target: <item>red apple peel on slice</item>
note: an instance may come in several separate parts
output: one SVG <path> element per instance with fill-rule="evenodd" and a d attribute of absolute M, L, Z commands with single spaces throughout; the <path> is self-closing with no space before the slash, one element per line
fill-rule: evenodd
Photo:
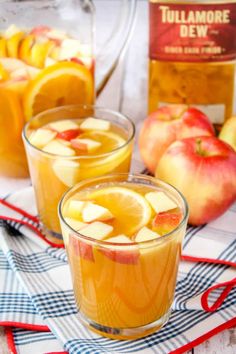
<path fill-rule="evenodd" d="M 69 141 L 76 138 L 77 137 L 81 134 L 81 130 L 79 129 L 70 129 L 68 130 L 67 130 L 60 132 L 57 134 L 57 138 L 62 139 L 68 141 Z"/>
<path fill-rule="evenodd" d="M 82 241 L 76 237 L 75 237 L 72 235 L 70 235 L 69 252 L 71 252 L 70 248 L 72 248 L 75 255 L 80 257 L 86 260 L 94 262 L 93 248 L 92 245 L 89 244 L 84 241 Z"/>

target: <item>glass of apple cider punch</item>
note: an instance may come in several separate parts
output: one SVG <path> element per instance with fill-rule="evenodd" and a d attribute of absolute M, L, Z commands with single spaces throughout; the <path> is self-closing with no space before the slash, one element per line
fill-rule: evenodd
<path fill-rule="evenodd" d="M 106 176 L 89 179 L 81 182 L 69 190 L 62 199 L 59 206 L 59 214 L 64 241 L 68 256 L 76 301 L 81 322 L 97 333 L 115 339 L 133 339 L 142 337 L 160 329 L 166 322 L 170 315 L 174 294 L 182 241 L 185 234 L 188 215 L 188 208 L 184 197 L 172 186 L 150 176 L 125 174 L 112 174 Z"/>
<path fill-rule="evenodd" d="M 114 172 L 129 172 L 134 135 L 134 125 L 128 118 L 121 114 L 107 109 L 98 108 L 94 106 L 78 105 L 71 106 L 65 106 L 45 111 L 37 115 L 31 120 L 26 125 L 23 132 L 23 138 L 26 150 L 32 182 L 35 191 L 38 210 L 43 229 L 46 235 L 54 241 L 62 243 L 62 239 L 57 211 L 57 206 L 63 194 L 68 188 L 85 179 L 102 175 Z"/>

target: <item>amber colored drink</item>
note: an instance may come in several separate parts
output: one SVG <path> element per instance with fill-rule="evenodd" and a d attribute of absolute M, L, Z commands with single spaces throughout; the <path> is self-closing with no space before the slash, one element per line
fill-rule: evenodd
<path fill-rule="evenodd" d="M 118 339 L 132 339 L 145 336 L 159 329 L 165 324 L 169 317 L 173 301 L 178 267 L 181 253 L 181 245 L 185 232 L 188 213 L 186 203 L 183 198 L 173 187 L 151 177 L 139 175 L 114 175 L 88 180 L 79 184 L 66 193 L 61 202 L 59 210 L 62 230 L 70 266 L 75 296 L 81 321 L 95 331 L 107 337 Z"/>
<path fill-rule="evenodd" d="M 129 172 L 134 134 L 134 127 L 132 122 L 124 116 L 118 113 L 112 111 L 91 106 L 79 105 L 77 106 L 66 106 L 46 111 L 34 117 L 26 126 L 23 134 L 29 165 L 32 182 L 35 191 L 38 210 L 46 235 L 55 241 L 62 242 L 61 232 L 57 212 L 57 207 L 61 197 L 68 188 L 85 179 L 102 175 L 114 172 Z"/>
<path fill-rule="evenodd" d="M 21 136 L 24 123 L 38 113 L 47 109 L 68 104 L 93 104 L 94 100 L 94 60 L 92 56 L 92 48 L 71 37 L 64 31 L 46 26 L 39 26 L 27 29 L 18 28 L 14 25 L 11 25 L 0 33 L 0 175 L 19 178 L 28 176 L 28 166 Z"/>

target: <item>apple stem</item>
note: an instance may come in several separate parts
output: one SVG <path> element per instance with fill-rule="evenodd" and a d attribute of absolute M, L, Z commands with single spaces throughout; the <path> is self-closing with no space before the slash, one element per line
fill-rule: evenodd
<path fill-rule="evenodd" d="M 205 156 L 204 150 L 202 148 L 202 140 L 200 139 L 196 139 L 196 153 L 202 156 Z"/>

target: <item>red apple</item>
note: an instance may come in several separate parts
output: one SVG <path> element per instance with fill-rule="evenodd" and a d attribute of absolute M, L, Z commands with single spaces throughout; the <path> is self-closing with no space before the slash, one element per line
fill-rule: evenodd
<path fill-rule="evenodd" d="M 164 106 L 160 108 L 155 112 L 149 115 L 145 121 L 141 130 L 139 138 L 139 146 L 141 155 L 144 162 L 148 169 L 153 173 L 154 173 L 159 160 L 170 144 L 177 140 L 184 138 L 196 136 L 214 136 L 214 128 L 206 115 L 197 109 L 193 108 L 189 108 L 185 105 L 171 105 L 169 106 Z"/>
<path fill-rule="evenodd" d="M 215 137 L 193 137 L 177 141 L 170 145 L 159 161 L 155 176 L 171 184 L 181 191 L 185 197 L 189 205 L 190 211 L 189 223 L 193 225 L 199 225 L 207 223 L 223 214 L 232 203 L 236 201 L 236 152 L 226 143 Z"/>

